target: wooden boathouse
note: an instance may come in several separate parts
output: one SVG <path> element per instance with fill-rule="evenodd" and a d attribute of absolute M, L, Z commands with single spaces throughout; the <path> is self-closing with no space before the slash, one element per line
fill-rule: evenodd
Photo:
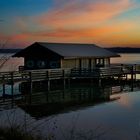
<path fill-rule="evenodd" d="M 61 80 L 61 83 L 63 83 L 63 88 L 65 88 L 66 84 L 71 82 L 71 80 L 80 79 L 90 79 L 90 81 L 94 81 L 92 80 L 95 79 L 100 83 L 101 79 L 108 78 L 122 77 L 126 77 L 127 79 L 127 75 L 131 75 L 131 80 L 135 79 L 135 77 L 134 77 L 138 71 L 136 71 L 136 65 L 111 65 L 109 60 L 113 57 L 119 57 L 119 55 L 115 53 L 109 51 L 96 45 L 92 44 L 60 43 L 53 43 L 37 42 L 33 44 L 22 50 L 14 55 L 12 56 L 15 57 L 23 57 L 24 59 L 24 66 L 19 66 L 19 71 L 9 72 L 4 72 L 0 73 L 0 82 L 3 86 L 3 95 L 5 95 L 5 85 L 10 83 L 11 87 L 11 94 L 13 97 L 14 93 L 14 84 L 17 82 L 28 82 L 28 85 L 30 85 L 30 93 L 32 93 L 32 90 L 34 82 L 41 81 L 46 81 L 47 83 L 47 90 L 50 91 L 51 87 L 51 82 Z"/>
<path fill-rule="evenodd" d="M 98 45 L 91 44 L 87 44 L 59 43 L 48 43 L 36 42 L 23 50 L 15 54 L 13 57 L 23 57 L 24 59 L 24 70 L 28 70 L 47 69 L 57 69 L 55 68 L 68 69 L 93 69 L 97 67 L 108 67 L 110 64 L 110 58 L 113 57 L 118 57 L 119 55 L 97 46 Z"/>

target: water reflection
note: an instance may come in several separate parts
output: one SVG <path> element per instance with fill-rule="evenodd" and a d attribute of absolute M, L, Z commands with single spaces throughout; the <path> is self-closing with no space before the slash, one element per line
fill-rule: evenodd
<path fill-rule="evenodd" d="M 51 115 L 54 114 L 58 114 L 64 112 L 68 112 L 74 110 L 82 109 L 87 107 L 92 106 L 103 103 L 108 102 L 109 102 L 120 99 L 120 98 L 119 94 L 117 97 L 117 93 L 119 93 L 126 89 L 126 88 L 130 90 L 131 88 L 132 87 L 129 88 L 125 86 L 105 86 L 85 85 L 81 86 L 75 85 L 77 86 L 72 86 L 68 88 L 62 90 L 59 89 L 51 91 L 48 92 L 48 91 L 42 89 L 42 91 L 38 91 L 37 86 L 34 86 L 36 90 L 31 94 L 27 91 L 30 91 L 27 83 L 22 83 L 21 88 L 22 86 L 21 91 L 24 95 L 21 102 L 20 103 L 20 107 L 23 109 L 32 116 L 38 118 Z M 115 96 L 112 95 L 116 94 L 115 95 Z"/>
<path fill-rule="evenodd" d="M 38 83 L 34 84 L 32 94 L 30 94 L 30 87 L 28 83 L 21 83 L 20 86 L 20 92 L 23 94 L 21 99 L 15 101 L 17 106 L 16 113 L 17 122 L 22 123 L 23 120 L 28 119 L 29 121 L 29 126 L 32 127 L 37 126 L 38 130 L 45 136 L 46 134 L 51 133 L 56 136 L 56 140 L 64 139 L 63 135 L 71 137 L 71 132 L 74 126 L 74 135 L 77 136 L 77 133 L 83 134 L 85 137 L 89 138 L 89 133 L 97 135 L 105 131 L 105 136 L 102 138 L 106 140 L 110 139 L 117 140 L 119 139 L 122 140 L 126 139 L 131 140 L 136 136 L 139 129 L 140 114 L 139 107 L 140 96 L 139 92 L 127 92 L 132 90 L 132 84 L 125 84 L 109 86 L 110 85 L 99 86 L 92 84 L 80 84 L 72 85 L 63 90 L 59 88 L 56 88 L 49 92 L 45 88 L 46 84 Z M 140 83 L 135 83 L 133 86 L 133 91 L 140 91 Z M 54 129 L 55 125 L 58 127 Z M 32 125 L 32 119 L 34 123 Z M 2 117 L 4 120 L 5 116 Z M 43 124 L 40 126 L 39 124 Z M 22 119 L 22 121 L 19 120 Z M 80 140 L 80 138 L 77 139 Z"/>

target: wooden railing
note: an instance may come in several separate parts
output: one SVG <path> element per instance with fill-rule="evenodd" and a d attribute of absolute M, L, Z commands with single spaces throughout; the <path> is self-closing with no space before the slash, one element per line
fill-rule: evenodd
<path fill-rule="evenodd" d="M 72 69 L 71 72 L 71 77 L 99 77 L 100 75 L 100 70 L 97 68 L 93 68 L 95 69 Z"/>
<path fill-rule="evenodd" d="M 74 77 L 72 78 L 85 77 L 91 77 L 95 78 L 102 77 L 113 76 L 117 76 L 125 74 L 129 74 L 138 72 L 138 70 L 136 68 L 139 66 L 129 65 L 112 65 L 109 67 L 103 67 L 91 69 L 55 69 L 50 69 L 32 70 L 27 70 L 11 72 L 1 72 L 0 75 L 0 83 L 10 82 L 10 83 L 18 81 L 28 81 L 33 80 L 31 81 L 54 79 L 69 78 Z M 140 70 L 139 71 L 140 73 Z"/>

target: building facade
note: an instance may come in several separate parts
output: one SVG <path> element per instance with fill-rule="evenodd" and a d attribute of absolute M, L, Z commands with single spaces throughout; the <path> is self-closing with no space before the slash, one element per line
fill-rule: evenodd
<path fill-rule="evenodd" d="M 23 57 L 24 59 L 24 68 L 27 70 L 46 69 L 55 69 L 60 68 L 64 69 L 67 68 L 74 69 L 72 68 L 81 69 L 93 69 L 96 67 L 108 67 L 110 64 L 110 58 L 113 57 L 118 57 L 119 55 L 97 46 L 93 44 L 87 44 L 59 43 L 51 43 L 37 42 L 33 44 L 22 50 L 14 55 L 12 56 L 15 57 Z"/>

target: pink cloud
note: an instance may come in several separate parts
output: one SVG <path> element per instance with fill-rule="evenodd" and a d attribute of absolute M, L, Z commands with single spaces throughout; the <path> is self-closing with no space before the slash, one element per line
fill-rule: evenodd
<path fill-rule="evenodd" d="M 16 24 L 19 29 L 20 27 L 21 32 L 17 34 L 12 37 L 13 42 L 17 42 L 46 41 L 50 41 L 55 42 L 53 41 L 74 42 L 98 42 L 104 44 L 110 44 L 115 41 L 115 36 L 119 36 L 120 35 L 115 35 L 126 31 L 133 27 L 135 25 L 131 22 L 119 21 L 116 22 L 118 23 L 112 22 L 114 18 L 125 12 L 130 9 L 135 7 L 135 3 L 134 2 L 133 4 L 131 0 L 105 0 L 107 1 L 102 0 L 98 1 L 92 0 L 77 0 L 73 1 L 59 0 L 58 4 L 58 0 L 55 0 L 55 7 L 52 9 L 41 15 L 30 17 L 18 18 Z M 111 20 L 112 24 L 110 22 Z"/>
<path fill-rule="evenodd" d="M 85 28 L 91 26 L 92 28 L 95 24 L 99 24 L 103 22 L 107 21 L 125 11 L 134 6 L 133 5 L 129 0 L 119 0 L 111 2 L 107 0 L 106 2 L 100 1 L 102 2 L 97 2 L 95 3 L 94 1 L 86 2 L 81 2 L 81 3 L 76 0 L 77 1 L 72 2 L 68 2 L 61 7 L 57 8 L 57 7 L 42 15 L 43 16 L 36 17 L 37 19 L 35 20 L 44 26 L 49 26 L 55 29 L 60 28 L 76 28 L 80 27 L 81 28 Z"/>

